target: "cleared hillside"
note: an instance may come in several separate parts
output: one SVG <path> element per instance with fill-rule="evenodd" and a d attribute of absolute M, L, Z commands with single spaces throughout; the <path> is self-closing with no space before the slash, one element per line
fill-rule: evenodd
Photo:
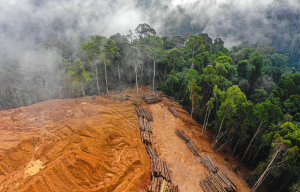
<path fill-rule="evenodd" d="M 202 191 L 198 183 L 210 173 L 174 132 L 177 128 L 182 130 L 192 139 L 201 154 L 208 154 L 220 169 L 236 182 L 239 191 L 250 191 L 241 172 L 237 174 L 230 170 L 240 162 L 233 161 L 225 162 L 223 154 L 215 153 L 210 147 L 210 133 L 203 140 L 200 136 L 202 126 L 196 122 L 189 123 L 189 114 L 178 105 L 166 98 L 160 103 L 149 105 L 145 104 L 141 98 L 136 98 L 135 89 L 130 89 L 120 93 L 113 93 L 109 96 L 99 97 L 90 97 L 78 99 L 53 100 L 35 104 L 31 106 L 0 112 L 0 191 L 92 191 L 146 191 L 151 176 L 150 159 L 144 145 L 141 141 L 137 115 L 135 111 L 136 105 L 148 108 L 153 114 L 153 145 L 157 150 L 161 158 L 168 163 L 171 173 L 172 182 L 179 186 L 179 191 Z M 166 104 L 171 105 L 182 115 L 176 119 L 168 110 Z M 143 88 L 141 95 L 149 93 L 149 89 Z"/>

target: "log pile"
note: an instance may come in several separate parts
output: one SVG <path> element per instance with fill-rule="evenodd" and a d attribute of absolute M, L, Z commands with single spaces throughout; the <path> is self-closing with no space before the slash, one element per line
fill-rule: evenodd
<path fill-rule="evenodd" d="M 192 141 L 186 136 L 185 136 L 183 132 L 178 129 L 175 131 L 178 136 L 183 140 L 192 152 L 192 154 L 193 152 L 196 156 L 201 157 L 200 153 L 198 151 Z"/>
<path fill-rule="evenodd" d="M 152 114 L 148 109 L 140 107 L 137 107 L 136 110 L 138 116 L 144 118 L 145 118 L 149 121 L 147 122 L 154 121 Z"/>
<path fill-rule="evenodd" d="M 217 168 L 214 163 L 210 158 L 209 156 L 205 155 L 203 155 L 201 160 L 204 164 L 211 172 L 215 173 L 217 172 Z"/>
<path fill-rule="evenodd" d="M 141 131 L 143 131 L 152 133 L 152 126 L 151 122 L 147 122 L 149 121 L 145 118 L 139 117 L 139 127 Z"/>
<path fill-rule="evenodd" d="M 179 192 L 178 186 L 176 186 L 162 178 L 163 177 L 152 177 L 152 179 L 148 189 L 148 192 Z"/>
<path fill-rule="evenodd" d="M 141 131 L 141 136 L 142 142 L 146 144 L 147 145 L 152 145 L 151 133 L 146 131 Z"/>
<path fill-rule="evenodd" d="M 156 150 L 156 149 L 151 147 L 150 145 L 152 145 L 152 140 L 151 136 L 152 132 L 152 128 L 151 121 L 153 121 L 154 120 L 151 112 L 148 110 L 144 108 L 139 107 L 135 109 L 139 118 L 139 128 L 141 131 L 141 136 L 142 142 L 146 144 L 146 148 L 149 155 L 151 159 L 151 173 L 152 177 L 151 181 L 149 185 L 148 192 L 179 192 L 178 187 L 179 186 L 174 186 L 171 182 L 170 172 L 168 168 L 167 164 L 160 159 Z"/>
<path fill-rule="evenodd" d="M 165 192 L 179 192 L 178 186 L 173 186 L 171 183 L 171 186 L 169 182 L 169 186 L 168 184 L 167 188 Z"/>
<path fill-rule="evenodd" d="M 200 182 L 200 185 L 205 192 L 236 192 L 236 186 L 226 175 L 219 171 L 220 172 L 215 173 L 211 173 L 206 179 Z"/>
<path fill-rule="evenodd" d="M 146 146 L 147 151 L 150 156 L 151 159 L 156 158 L 158 158 L 158 154 L 155 148 L 149 147 L 151 146 Z"/>
<path fill-rule="evenodd" d="M 168 107 L 168 109 L 176 118 L 180 116 L 180 114 L 172 107 Z"/>
<path fill-rule="evenodd" d="M 159 94 L 148 94 L 144 96 L 143 97 L 144 101 L 148 104 L 152 104 L 157 103 L 162 101 L 162 100 Z"/>
<path fill-rule="evenodd" d="M 152 176 L 157 177 L 161 177 L 165 179 L 166 181 L 171 182 L 171 179 L 169 170 L 167 165 L 165 161 L 164 163 L 161 159 L 157 158 L 152 158 L 151 161 L 151 172 Z"/>

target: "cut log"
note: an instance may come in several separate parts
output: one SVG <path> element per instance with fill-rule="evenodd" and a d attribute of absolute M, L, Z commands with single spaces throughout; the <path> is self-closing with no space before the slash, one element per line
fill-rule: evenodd
<path fill-rule="evenodd" d="M 180 115 L 173 107 L 169 107 L 168 109 L 176 118 L 180 116 Z"/>
<path fill-rule="evenodd" d="M 152 104 L 157 103 L 162 101 L 162 100 L 159 94 L 148 94 L 144 96 L 143 97 L 144 101 L 148 104 Z"/>

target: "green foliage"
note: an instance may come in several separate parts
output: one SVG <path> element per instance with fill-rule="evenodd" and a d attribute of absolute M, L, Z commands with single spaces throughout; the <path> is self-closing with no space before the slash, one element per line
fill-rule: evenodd
<path fill-rule="evenodd" d="M 186 43 L 186 47 L 182 49 L 184 50 L 183 51 L 187 53 L 190 58 L 189 61 L 189 63 L 193 64 L 191 66 L 192 70 L 194 67 L 195 61 L 196 63 L 195 56 L 198 55 L 200 53 L 204 52 L 205 48 L 205 45 L 203 44 L 203 40 L 201 36 L 193 35 L 191 35 Z"/>
<path fill-rule="evenodd" d="M 249 61 L 247 60 L 242 60 L 238 62 L 237 72 L 238 72 L 239 77 L 244 78 L 242 79 L 247 79 L 249 75 L 249 69 L 248 64 L 249 66 Z"/>
<path fill-rule="evenodd" d="M 225 56 L 218 56 L 216 60 L 215 59 L 214 63 L 223 63 L 221 64 L 229 63 L 231 65 L 235 64 L 234 63 L 232 59 L 232 58 Z"/>

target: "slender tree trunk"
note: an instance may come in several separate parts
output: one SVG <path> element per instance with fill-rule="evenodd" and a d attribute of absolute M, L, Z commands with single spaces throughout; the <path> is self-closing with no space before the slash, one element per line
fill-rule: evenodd
<path fill-rule="evenodd" d="M 107 76 L 106 64 L 105 57 L 104 58 L 105 70 L 105 75 L 106 83 L 107 95 L 108 93 L 108 89 Z"/>
<path fill-rule="evenodd" d="M 98 95 L 100 96 L 99 82 L 98 79 L 98 70 L 96 65 L 95 63 L 96 71 L 96 79 L 97 83 Z"/>
<path fill-rule="evenodd" d="M 224 120 L 226 115 L 226 110 L 228 109 L 226 109 L 222 120 L 220 126 L 220 128 L 219 128 L 217 136 L 215 137 L 215 141 L 213 143 L 213 147 L 216 145 L 219 139 L 219 137 L 220 131 L 223 125 Z"/>
<path fill-rule="evenodd" d="M 156 61 L 154 61 L 154 68 L 153 81 L 153 91 L 155 91 L 155 67 Z"/>
<path fill-rule="evenodd" d="M 144 74 L 143 70 L 143 66 L 144 66 L 142 62 L 142 81 L 141 84 L 144 85 L 144 75 L 143 74 Z"/>
<path fill-rule="evenodd" d="M 33 92 L 35 101 L 37 104 L 37 99 L 34 91 Z"/>
<path fill-rule="evenodd" d="M 217 142 L 218 136 L 219 138 L 220 131 L 222 128 L 223 124 L 226 114 L 226 112 L 228 108 L 228 105 L 225 110 L 224 115 L 221 122 L 220 127 L 217 134 L 216 138 L 215 138 Z"/>
<path fill-rule="evenodd" d="M 19 104 L 18 100 L 17 99 L 16 95 L 13 89 L 12 90 L 12 91 L 14 95 L 15 99 L 17 103 L 17 106 L 20 107 Z"/>
<path fill-rule="evenodd" d="M 62 100 L 62 87 L 60 85 L 60 94 Z"/>
<path fill-rule="evenodd" d="M 268 165 L 268 166 L 265 170 L 264 172 L 257 181 L 254 185 L 251 191 L 254 192 L 259 188 L 265 178 L 265 176 L 271 168 L 270 167 L 273 163 L 277 156 L 283 149 L 284 148 L 280 148 L 278 149 L 277 149 L 272 158 L 272 159 Z"/>
<path fill-rule="evenodd" d="M 173 62 L 173 70 L 175 70 L 175 59 Z"/>
<path fill-rule="evenodd" d="M 121 82 L 121 77 L 120 73 L 119 64 L 118 65 L 118 70 L 119 82 Z"/>
<path fill-rule="evenodd" d="M 205 128 L 203 138 L 206 132 L 207 128 L 207 126 L 208 122 L 211 111 L 211 110 L 210 108 L 207 119 L 206 120 Z"/>
<path fill-rule="evenodd" d="M 202 137 L 204 137 L 204 132 L 206 121 L 208 111 L 209 107 L 209 105 L 207 108 L 205 117 L 203 125 L 204 125 L 203 129 L 202 130 Z"/>
<path fill-rule="evenodd" d="M 70 94 L 70 98 L 72 98 L 72 94 L 71 81 L 71 74 L 69 70 L 69 76 L 70 80 L 69 78 L 69 84 Z"/>
<path fill-rule="evenodd" d="M 191 115 L 190 122 L 192 122 L 192 116 L 194 108 L 194 104 L 193 93 L 192 96 L 192 106 Z"/>
<path fill-rule="evenodd" d="M 81 80 L 81 85 L 83 96 L 84 98 L 85 96 L 84 89 L 83 88 L 83 84 Z"/>
<path fill-rule="evenodd" d="M 192 62 L 191 69 L 194 69 L 194 62 Z M 193 49 L 192 58 L 194 58 L 194 51 Z"/>
<path fill-rule="evenodd" d="M 259 148 L 252 161 L 250 165 L 250 168 L 252 164 L 259 152 L 263 144 L 261 144 Z"/>
<path fill-rule="evenodd" d="M 137 94 L 138 96 L 138 84 L 137 71 L 136 67 L 135 65 L 135 70 L 136 80 Z"/>
<path fill-rule="evenodd" d="M 236 149 L 241 138 L 243 133 L 243 129 L 242 132 L 239 138 L 233 151 L 232 155 L 234 155 Z"/>
<path fill-rule="evenodd" d="M 252 154 L 253 153 L 250 153 L 247 160 L 246 165 L 247 165 L 250 158 Z"/>
<path fill-rule="evenodd" d="M 255 134 L 251 140 L 243 156 L 241 161 L 243 161 L 249 149 L 252 144 L 252 143 L 259 132 L 260 130 L 261 125 L 264 123 L 262 120 Z"/>

